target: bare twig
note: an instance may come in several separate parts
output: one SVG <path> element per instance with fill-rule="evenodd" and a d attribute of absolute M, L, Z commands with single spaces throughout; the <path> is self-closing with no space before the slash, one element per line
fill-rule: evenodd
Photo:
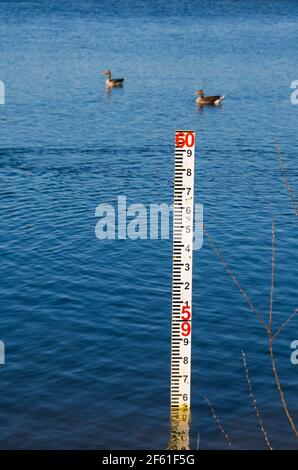
<path fill-rule="evenodd" d="M 294 311 L 281 326 L 275 334 L 273 335 L 272 340 L 274 341 L 280 333 L 291 320 L 295 317 L 298 312 L 298 308 L 297 307 Z"/>
<path fill-rule="evenodd" d="M 241 286 L 238 280 L 229 267 L 229 266 L 222 254 L 218 248 L 214 239 L 212 238 L 204 227 L 203 229 L 205 234 L 210 242 L 215 253 L 220 260 L 221 262 L 224 266 L 226 271 L 229 275 L 248 304 L 259 322 L 265 329 L 268 334 L 268 328 L 254 304 L 246 292 Z"/>
<path fill-rule="evenodd" d="M 298 208 L 293 188 L 290 186 L 286 171 L 279 144 L 276 141 L 277 156 L 279 160 L 281 176 L 284 184 L 288 192 L 296 217 L 298 217 Z"/>
<path fill-rule="evenodd" d="M 283 390 L 282 390 L 279 378 L 277 371 L 275 359 L 273 349 L 273 331 L 272 327 L 273 305 L 273 296 L 275 276 L 275 224 L 273 218 L 272 225 L 272 271 L 271 286 L 270 305 L 270 309 L 269 332 L 268 334 L 269 338 L 269 348 L 273 371 L 283 407 L 290 424 L 295 435 L 298 437 L 298 433 L 292 418 L 289 412 L 284 396 Z"/>
<path fill-rule="evenodd" d="M 298 433 L 292 418 L 289 412 L 280 383 L 276 367 L 276 364 L 273 349 L 273 342 L 271 337 L 269 343 L 270 354 L 272 365 L 272 367 L 276 383 L 280 396 L 283 407 L 290 424 L 295 435 L 298 439 Z"/>
<path fill-rule="evenodd" d="M 269 331 L 272 331 L 273 311 L 273 295 L 274 291 L 275 271 L 275 225 L 274 216 L 272 219 L 272 248 L 271 269 L 271 287 L 270 292 L 269 313 L 269 326 L 268 324 Z"/>
<path fill-rule="evenodd" d="M 235 450 L 227 433 L 224 429 L 219 419 L 216 414 L 214 409 L 211 403 L 207 397 L 204 397 L 205 400 L 208 404 L 212 413 L 214 421 L 216 422 L 221 433 L 222 433 L 226 440 L 229 446 L 234 450 Z"/>
<path fill-rule="evenodd" d="M 229 267 L 225 259 L 216 244 L 214 240 L 208 233 L 204 226 L 203 230 L 205 234 L 210 242 L 215 253 L 225 267 L 225 269 L 249 305 L 255 316 L 262 325 L 267 333 L 269 341 L 269 351 L 271 359 L 273 373 L 274 375 L 281 402 L 288 420 L 295 435 L 298 439 L 298 432 L 288 409 L 280 382 L 276 366 L 273 348 L 273 341 L 298 311 L 295 310 L 294 314 L 290 315 L 275 334 L 273 332 L 273 300 L 275 277 L 275 223 L 273 217 L 272 224 L 272 253 L 271 260 L 272 264 L 271 273 L 271 288 L 270 295 L 269 318 L 269 324 L 266 325 L 257 309 L 244 289 L 240 285 L 238 280 Z"/>
<path fill-rule="evenodd" d="M 254 398 L 251 379 L 250 378 L 249 372 L 247 364 L 246 356 L 244 351 L 242 351 L 242 355 L 244 368 L 246 374 L 246 378 L 248 386 L 249 391 L 249 395 L 253 406 L 260 425 L 261 431 L 264 437 L 265 442 L 267 447 L 269 450 L 273 450 L 269 440 L 268 435 L 264 427 L 263 421 L 259 409 L 258 410 L 256 399 Z"/>

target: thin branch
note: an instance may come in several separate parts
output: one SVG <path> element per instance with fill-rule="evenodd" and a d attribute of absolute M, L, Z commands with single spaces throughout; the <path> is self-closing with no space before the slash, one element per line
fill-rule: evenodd
<path fill-rule="evenodd" d="M 238 280 L 229 267 L 229 266 L 216 244 L 214 239 L 210 236 L 204 226 L 203 228 L 204 234 L 206 235 L 209 241 L 210 242 L 215 253 L 220 260 L 221 262 L 224 266 L 226 271 L 232 279 L 234 283 L 235 284 L 246 301 L 259 322 L 265 329 L 268 333 L 269 331 L 267 326 L 261 317 L 260 313 L 257 310 L 255 306 L 246 292 L 241 286 Z"/>
<path fill-rule="evenodd" d="M 296 217 L 298 217 L 298 208 L 293 188 L 290 186 L 286 171 L 279 144 L 276 141 L 277 156 L 279 160 L 280 168 L 280 170 L 283 182 L 288 192 Z"/>
<path fill-rule="evenodd" d="M 269 331 L 272 332 L 273 311 L 273 296 L 274 292 L 275 272 L 275 223 L 274 218 L 273 216 L 272 223 L 272 252 L 271 273 L 271 279 L 270 300 L 270 306 L 269 311 L 270 309 L 269 318 Z"/>
<path fill-rule="evenodd" d="M 214 421 L 216 422 L 220 431 L 224 436 L 229 446 L 234 450 L 235 450 L 228 435 L 224 429 L 219 419 L 216 414 L 214 409 L 211 403 L 207 397 L 204 397 L 205 400 L 208 404 L 212 413 Z"/>
<path fill-rule="evenodd" d="M 288 318 L 281 326 L 275 334 L 273 335 L 272 340 L 274 341 L 280 333 L 286 326 L 296 315 L 298 313 L 298 309 L 297 307 L 294 311 Z"/>
<path fill-rule="evenodd" d="M 273 371 L 275 378 L 276 383 L 280 396 L 283 407 L 290 424 L 295 435 L 298 437 L 298 432 L 296 428 L 293 420 L 288 409 L 281 386 L 279 378 L 277 371 L 275 359 L 273 349 L 273 333 L 272 329 L 273 311 L 273 298 L 275 275 L 275 228 L 274 217 L 272 223 L 272 273 L 271 286 L 270 307 L 270 311 L 269 330 L 268 334 L 269 338 L 269 347 L 272 366 Z"/>
<path fill-rule="evenodd" d="M 294 433 L 297 438 L 298 438 L 298 432 L 296 428 L 292 418 L 289 412 L 280 383 L 276 367 L 276 364 L 273 349 L 273 341 L 271 337 L 269 343 L 270 354 L 272 365 L 272 367 L 275 379 L 280 396 L 284 410 L 291 426 Z"/>
<path fill-rule="evenodd" d="M 207 230 L 203 227 L 204 232 L 211 244 L 213 249 L 228 273 L 255 315 L 259 322 L 264 328 L 268 335 L 269 341 L 269 348 L 273 371 L 276 383 L 284 410 L 294 433 L 297 438 L 298 436 L 298 432 L 288 409 L 281 386 L 278 375 L 275 360 L 273 349 L 273 341 L 291 319 L 293 318 L 294 314 L 290 316 L 274 336 L 273 333 L 272 327 L 273 321 L 273 300 L 275 276 L 275 223 L 273 217 L 272 226 L 272 263 L 271 282 L 270 305 L 270 311 L 269 326 L 266 325 L 253 303 L 246 292 L 240 285 L 236 277 L 231 270 L 225 259 L 219 250 L 213 238 L 208 234 Z"/>
<path fill-rule="evenodd" d="M 263 421 L 259 409 L 258 410 L 256 399 L 254 398 L 251 379 L 249 373 L 245 352 L 243 350 L 242 352 L 243 364 L 246 375 L 247 384 L 248 384 L 249 395 L 254 409 L 259 422 L 262 434 L 263 434 L 266 445 L 269 450 L 273 450 L 269 440 L 268 435 L 264 427 Z"/>

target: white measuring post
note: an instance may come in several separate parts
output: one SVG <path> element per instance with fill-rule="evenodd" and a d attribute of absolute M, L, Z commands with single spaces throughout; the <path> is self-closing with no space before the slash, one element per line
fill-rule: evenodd
<path fill-rule="evenodd" d="M 176 131 L 175 148 L 174 198 L 173 233 L 173 260 L 172 283 L 172 324 L 171 347 L 171 415 L 172 423 L 183 421 L 188 423 L 190 415 L 191 362 L 192 307 L 192 259 L 194 204 L 194 185 L 195 131 Z"/>

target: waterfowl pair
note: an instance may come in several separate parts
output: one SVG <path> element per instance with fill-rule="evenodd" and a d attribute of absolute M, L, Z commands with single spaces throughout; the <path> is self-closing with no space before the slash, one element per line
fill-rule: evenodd
<path fill-rule="evenodd" d="M 123 86 L 124 78 L 112 79 L 112 75 L 110 70 L 107 70 L 104 72 L 107 78 L 106 79 L 105 84 L 108 89 L 116 87 L 121 87 Z"/>
<path fill-rule="evenodd" d="M 205 96 L 204 91 L 200 89 L 196 92 L 197 96 L 196 103 L 201 106 L 208 105 L 212 105 L 216 106 L 220 105 L 224 98 L 224 95 L 209 96 Z M 123 86 L 124 78 L 112 79 L 112 75 L 110 70 L 107 70 L 104 72 L 107 78 L 105 84 L 106 84 L 106 88 L 109 89 L 117 87 L 121 87 Z"/>
<path fill-rule="evenodd" d="M 196 103 L 201 106 L 208 105 L 212 105 L 216 106 L 220 105 L 224 98 L 224 95 L 209 96 L 205 96 L 204 91 L 200 89 L 196 93 L 198 96 L 196 100 Z"/>

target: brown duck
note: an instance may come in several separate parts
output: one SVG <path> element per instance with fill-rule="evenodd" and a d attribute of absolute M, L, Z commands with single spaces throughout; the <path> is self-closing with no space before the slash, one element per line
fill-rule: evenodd
<path fill-rule="evenodd" d="M 202 106 L 205 105 L 212 105 L 216 106 L 220 105 L 224 98 L 224 95 L 210 96 L 205 96 L 204 91 L 202 90 L 198 90 L 196 93 L 197 97 L 196 102 L 197 104 Z"/>
<path fill-rule="evenodd" d="M 121 87 L 123 86 L 124 78 L 112 79 L 111 77 L 112 75 L 110 70 L 107 70 L 104 72 L 107 78 L 106 79 L 105 83 L 107 88 Z"/>

